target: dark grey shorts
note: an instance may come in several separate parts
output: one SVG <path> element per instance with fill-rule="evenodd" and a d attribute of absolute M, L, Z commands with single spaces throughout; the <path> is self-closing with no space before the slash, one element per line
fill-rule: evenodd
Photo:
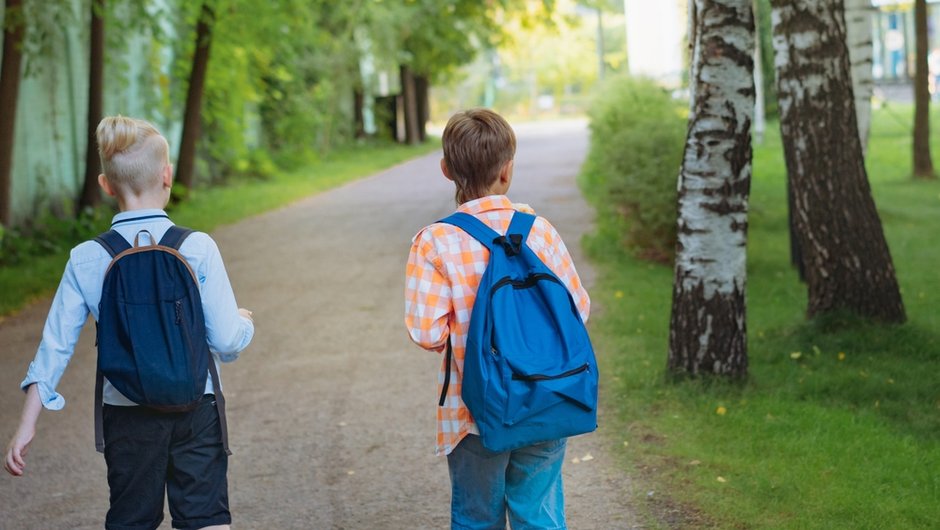
<path fill-rule="evenodd" d="M 173 528 L 194 529 L 213 525 L 230 524 L 231 520 L 228 504 L 227 479 L 227 456 L 222 445 L 218 414 L 213 396 L 207 394 L 192 412 L 164 413 L 141 407 L 104 406 L 103 419 L 107 476 L 110 489 L 110 508 L 107 514 L 105 527 L 110 530 L 153 530 L 163 521 L 164 491 L 168 502 Z"/>

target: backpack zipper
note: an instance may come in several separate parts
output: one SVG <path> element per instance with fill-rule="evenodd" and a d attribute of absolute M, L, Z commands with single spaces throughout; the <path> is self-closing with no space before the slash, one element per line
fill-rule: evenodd
<path fill-rule="evenodd" d="M 179 325 L 182 323 L 182 302 L 178 299 L 175 303 L 176 324 Z"/>
<path fill-rule="evenodd" d="M 589 368 L 589 364 L 585 363 L 585 364 L 577 368 L 565 372 L 561 374 L 555 375 L 534 374 L 528 375 L 512 374 L 512 380 L 527 381 L 540 381 L 560 379 L 568 377 L 587 371 Z"/>
<path fill-rule="evenodd" d="M 558 278 L 551 274 L 543 273 L 535 273 L 528 276 L 523 280 L 515 280 L 511 277 L 508 276 L 503 278 L 493 285 L 490 295 L 500 288 L 506 285 L 510 285 L 515 289 L 523 289 L 532 287 L 540 280 L 548 280 L 563 285 L 561 281 Z"/>

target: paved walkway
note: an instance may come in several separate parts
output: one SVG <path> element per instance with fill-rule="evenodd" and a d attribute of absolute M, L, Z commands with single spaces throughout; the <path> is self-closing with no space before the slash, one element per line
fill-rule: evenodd
<path fill-rule="evenodd" d="M 449 485 L 445 460 L 433 456 L 438 356 L 417 349 L 409 340 L 403 326 L 403 274 L 411 237 L 419 228 L 453 210 L 453 187 L 438 172 L 439 152 L 279 210 L 219 229 L 215 234 L 241 305 L 255 311 L 256 339 L 236 363 L 223 366 L 233 449 L 230 474 L 231 505 L 236 529 L 435 529 L 448 527 Z M 94 371 L 93 326 L 88 325 L 59 390 L 69 402 L 63 412 L 42 414 L 24 478 L 0 477 L 0 529 L 100 528 L 108 505 L 104 460 L 94 451 L 92 414 Z M 514 182 L 510 197 L 530 204 L 553 222 L 570 248 L 589 288 L 593 275 L 579 249 L 580 236 L 590 228 L 591 213 L 573 182 L 588 145 L 584 122 L 554 122 L 520 127 Z M 571 440 L 565 471 L 567 502 L 571 529 L 619 529 L 632 527 L 634 518 L 628 507 L 630 481 L 620 473 L 613 454 L 618 441 L 602 432 Z M 16 389 L 36 348 L 49 301 L 43 301 L 0 323 L 0 435 L 4 447 L 17 423 L 22 397 Z"/>

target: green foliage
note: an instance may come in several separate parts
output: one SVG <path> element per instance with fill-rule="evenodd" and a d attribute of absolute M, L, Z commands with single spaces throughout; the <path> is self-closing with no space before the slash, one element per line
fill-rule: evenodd
<path fill-rule="evenodd" d="M 673 255 L 676 238 L 676 182 L 681 161 L 686 130 L 683 104 L 673 99 L 652 81 L 625 77 L 616 77 L 606 82 L 590 110 L 591 147 L 582 177 L 582 187 L 601 215 L 612 218 L 608 235 L 622 242 L 638 256 L 656 261 L 669 261 Z"/>
<path fill-rule="evenodd" d="M 280 172 L 265 179 L 239 178 L 222 187 L 196 189 L 189 195 L 188 200 L 171 207 L 171 216 L 180 224 L 208 232 L 223 224 L 232 223 L 247 217 L 288 204 L 305 196 L 322 191 L 400 163 L 413 157 L 439 148 L 439 142 L 430 142 L 424 145 L 408 147 L 385 143 L 373 143 L 337 150 L 319 162 L 291 172 Z M 78 220 L 62 220 L 50 216 L 34 228 L 0 231 L 0 316 L 13 312 L 34 298 L 49 294 L 58 283 L 68 257 L 68 250 L 78 243 L 91 238 L 107 228 L 113 212 L 106 206 L 85 215 Z"/>
<path fill-rule="evenodd" d="M 75 245 L 96 235 L 106 226 L 109 218 L 102 208 L 85 211 L 77 219 L 57 217 L 50 212 L 24 225 L 0 230 L 0 267 L 27 265 L 33 260 L 47 255 L 63 253 Z"/>
<path fill-rule="evenodd" d="M 902 326 L 878 326 L 842 314 L 805 322 L 806 292 L 789 263 L 784 159 L 775 123 L 769 128 L 765 144 L 755 148 L 748 251 L 748 314 L 750 378 L 743 386 L 712 379 L 668 383 L 665 370 L 673 269 L 638 261 L 602 233 L 610 219 L 599 215 L 599 234 L 588 239 L 588 250 L 600 267 L 601 280 L 591 294 L 603 311 L 592 319 L 592 335 L 600 355 L 607 407 L 618 450 L 635 474 L 639 492 L 657 492 L 633 504 L 648 508 L 652 519 L 664 518 L 676 527 L 767 528 L 928 528 L 940 519 L 940 474 L 940 401 L 935 377 L 940 370 L 940 325 L 936 268 L 940 253 L 929 227 L 940 226 L 940 183 L 910 180 L 910 107 L 875 111 L 868 162 L 872 185 L 896 267 L 910 321 Z"/>

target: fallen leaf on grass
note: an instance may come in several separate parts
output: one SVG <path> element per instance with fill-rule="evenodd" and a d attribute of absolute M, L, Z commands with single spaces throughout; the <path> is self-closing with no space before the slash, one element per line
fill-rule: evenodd
<path fill-rule="evenodd" d="M 721 483 L 726 483 L 727 481 L 724 477 L 720 476 L 718 476 L 716 480 Z"/>

